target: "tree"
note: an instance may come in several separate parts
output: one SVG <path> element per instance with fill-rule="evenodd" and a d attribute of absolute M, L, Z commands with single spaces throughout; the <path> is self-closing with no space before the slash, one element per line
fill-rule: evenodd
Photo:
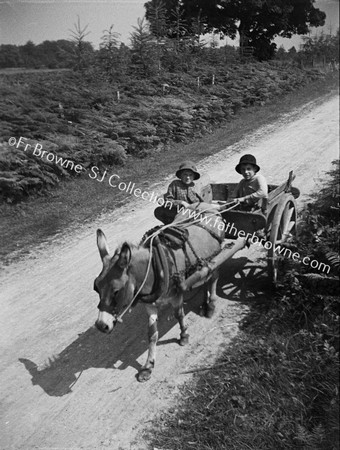
<path fill-rule="evenodd" d="M 150 24 L 150 31 L 158 40 L 167 35 L 167 11 L 163 0 L 152 0 L 148 6 L 148 15 L 147 19 Z"/>
<path fill-rule="evenodd" d="M 332 62 L 339 61 L 339 28 L 337 34 L 333 36 L 322 33 L 319 36 L 305 37 L 301 52 L 306 59 L 317 59 L 321 60 L 322 59 L 326 62 Z"/>
<path fill-rule="evenodd" d="M 297 59 L 297 51 L 295 47 L 296 46 L 292 46 L 288 51 L 288 58 L 293 61 Z"/>
<path fill-rule="evenodd" d="M 135 68 L 140 73 L 145 76 L 153 74 L 157 69 L 157 52 L 156 48 L 154 44 L 154 38 L 150 31 L 148 26 L 143 19 L 138 18 L 137 22 L 137 26 L 133 27 L 135 31 L 131 35 L 132 57 L 132 63 Z"/>
<path fill-rule="evenodd" d="M 41 64 L 37 57 L 37 47 L 30 39 L 25 45 L 21 46 L 20 47 L 20 53 L 25 67 L 28 67 L 39 68 Z"/>
<path fill-rule="evenodd" d="M 56 41 L 49 41 L 47 40 L 42 43 L 36 46 L 36 52 L 39 59 L 43 66 L 53 69 L 57 68 L 58 66 L 58 45 Z"/>
<path fill-rule="evenodd" d="M 20 48 L 15 45 L 7 44 L 8 45 L 3 44 L 1 45 L 0 46 L 0 68 L 19 67 L 23 65 L 23 63 L 20 52 Z"/>
<path fill-rule="evenodd" d="M 310 28 L 324 25 L 326 14 L 313 6 L 314 0 L 181 0 L 180 4 L 184 12 L 184 17 L 187 23 L 192 23 L 194 19 L 200 16 L 204 26 L 201 32 L 211 32 L 234 38 L 239 34 L 240 40 L 240 47 L 253 47 L 255 56 L 259 59 L 269 59 L 274 56 L 276 46 L 272 41 L 277 36 L 289 38 L 294 34 L 307 34 Z M 174 4 L 174 0 L 164 0 L 168 11 L 170 6 Z M 144 6 L 147 8 L 149 2 Z"/>
<path fill-rule="evenodd" d="M 201 17 L 201 8 L 195 16 L 189 17 L 184 8 L 183 1 L 179 0 L 151 0 L 145 4 L 146 12 L 146 18 L 150 24 L 150 31 L 156 36 L 159 48 L 159 35 L 163 37 L 162 41 L 163 47 L 162 46 L 163 53 L 174 50 L 177 54 L 181 53 L 181 57 L 188 58 L 190 53 L 199 53 L 205 45 L 200 43 L 200 36 L 205 34 L 205 25 Z"/>
<path fill-rule="evenodd" d="M 74 56 L 76 52 L 76 47 L 75 43 L 65 39 L 61 39 L 61 40 L 56 41 L 57 47 L 56 51 L 56 55 L 58 62 L 58 67 L 68 68 L 72 68 L 74 64 Z"/>
<path fill-rule="evenodd" d="M 131 61 L 131 51 L 129 47 L 123 43 L 121 43 L 119 50 L 119 64 L 120 76 L 123 77 L 127 74 Z"/>
<path fill-rule="evenodd" d="M 71 40 L 76 46 L 76 63 L 75 68 L 78 70 L 82 70 L 88 65 L 89 61 L 89 55 L 93 52 L 93 48 L 90 43 L 85 41 L 85 37 L 91 32 L 86 32 L 88 25 L 83 28 L 81 28 L 79 15 L 78 20 L 74 25 L 75 30 L 69 30 L 72 36 Z"/>
<path fill-rule="evenodd" d="M 112 79 L 117 69 L 119 57 L 119 52 L 118 48 L 120 43 L 119 40 L 120 34 L 113 31 L 113 26 L 112 24 L 108 30 L 104 30 L 101 40 L 99 55 L 100 61 L 105 71 L 109 76 Z"/>
<path fill-rule="evenodd" d="M 236 1 L 226 0 L 225 5 L 225 13 L 239 21 L 237 28 L 240 38 L 240 47 L 249 46 L 254 48 L 254 55 L 260 60 L 264 60 L 272 58 L 275 52 L 276 45 L 272 41 L 277 36 L 291 38 L 293 34 L 305 34 L 309 31 L 309 27 L 323 25 L 325 21 L 325 14 L 318 9 L 313 8 L 314 0 L 258 0 Z"/>
<path fill-rule="evenodd" d="M 284 47 L 283 46 L 282 44 L 276 53 L 276 59 L 283 60 L 285 60 L 287 55 L 287 53 Z"/>
<path fill-rule="evenodd" d="M 186 23 L 184 19 L 184 11 L 178 3 L 171 11 L 170 24 L 169 22 L 168 37 L 175 37 L 176 43 L 175 47 L 177 54 L 180 49 L 182 38 L 188 34 L 188 28 Z"/>
<path fill-rule="evenodd" d="M 166 11 L 165 4 L 163 0 L 152 0 L 149 5 L 148 14 L 149 18 L 148 20 L 150 25 L 149 30 L 156 39 L 157 57 L 158 68 L 159 72 L 161 68 L 161 62 L 162 50 L 161 45 L 165 42 L 162 42 L 167 34 L 167 24 Z"/>

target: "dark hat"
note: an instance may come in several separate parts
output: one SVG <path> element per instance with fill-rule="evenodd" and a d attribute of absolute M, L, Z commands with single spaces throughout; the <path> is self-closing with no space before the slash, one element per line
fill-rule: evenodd
<path fill-rule="evenodd" d="M 241 157 L 239 162 L 237 166 L 235 168 L 236 171 L 241 174 L 241 172 L 240 168 L 241 164 L 250 164 L 254 166 L 257 173 L 260 169 L 256 162 L 256 158 L 252 155 L 250 154 L 246 154 Z"/>
<path fill-rule="evenodd" d="M 184 170 L 191 170 L 194 174 L 194 180 L 196 180 L 200 178 L 200 174 L 197 171 L 197 169 L 193 162 L 189 161 L 185 161 L 180 164 L 179 168 L 176 173 L 176 175 L 179 179 L 180 177 L 180 173 Z"/>

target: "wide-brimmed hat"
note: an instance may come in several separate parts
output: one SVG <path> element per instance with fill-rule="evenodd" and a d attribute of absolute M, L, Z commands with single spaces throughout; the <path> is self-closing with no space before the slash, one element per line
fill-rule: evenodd
<path fill-rule="evenodd" d="M 257 173 L 260 169 L 256 162 L 256 158 L 252 155 L 250 154 L 246 154 L 241 157 L 239 162 L 238 164 L 235 168 L 236 171 L 241 174 L 240 166 L 243 164 L 250 164 L 254 166 L 256 170 Z"/>
<path fill-rule="evenodd" d="M 180 177 L 180 173 L 184 170 L 191 170 L 194 174 L 194 180 L 196 180 L 200 178 L 200 174 L 197 171 L 197 169 L 193 162 L 189 161 L 185 161 L 180 164 L 179 168 L 176 172 L 176 175 L 179 179 Z"/>

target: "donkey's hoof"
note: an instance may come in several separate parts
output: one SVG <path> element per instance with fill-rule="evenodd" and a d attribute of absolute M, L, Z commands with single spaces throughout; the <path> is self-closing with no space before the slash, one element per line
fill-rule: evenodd
<path fill-rule="evenodd" d="M 202 306 L 201 307 L 199 311 L 199 315 L 202 317 L 205 317 L 206 315 L 206 307 Z"/>
<path fill-rule="evenodd" d="M 189 342 L 189 335 L 183 335 L 185 336 L 181 336 L 179 341 L 179 345 L 184 346 L 188 344 Z"/>
<path fill-rule="evenodd" d="M 152 370 L 147 368 L 143 368 L 138 372 L 137 379 L 140 382 L 144 382 L 148 381 L 151 377 Z"/>
<path fill-rule="evenodd" d="M 215 310 L 215 305 L 209 304 L 206 306 L 205 315 L 208 318 L 212 318 L 214 314 Z"/>

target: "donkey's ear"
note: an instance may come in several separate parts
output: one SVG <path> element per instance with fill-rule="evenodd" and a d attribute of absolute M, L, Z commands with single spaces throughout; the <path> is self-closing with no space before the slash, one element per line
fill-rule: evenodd
<path fill-rule="evenodd" d="M 98 229 L 97 232 L 97 244 L 102 261 L 109 253 L 109 250 L 106 239 L 105 235 L 101 229 Z"/>
<path fill-rule="evenodd" d="M 129 265 L 131 258 L 131 249 L 128 243 L 125 242 L 122 246 L 117 264 L 120 268 L 125 268 Z"/>

